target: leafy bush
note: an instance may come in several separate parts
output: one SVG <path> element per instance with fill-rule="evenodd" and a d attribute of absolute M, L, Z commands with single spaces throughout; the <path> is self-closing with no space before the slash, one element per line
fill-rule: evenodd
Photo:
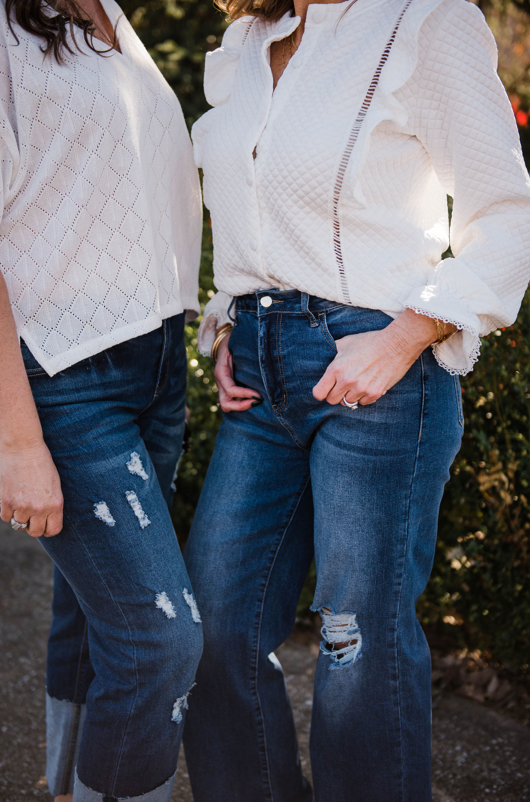
<path fill-rule="evenodd" d="M 462 448 L 452 468 L 452 474 L 442 504 L 437 552 L 432 579 L 420 604 L 420 619 L 427 625 L 437 624 L 443 630 L 450 630 L 468 647 L 485 649 L 514 671 L 527 671 L 530 660 L 530 600 L 528 579 L 530 568 L 530 290 L 526 296 L 516 324 L 505 330 L 498 330 L 483 340 L 482 355 L 473 373 L 462 381 L 465 429 Z"/>
<path fill-rule="evenodd" d="M 133 0 L 121 0 L 120 4 L 131 23 L 164 76 L 178 96 L 189 126 L 208 108 L 203 92 L 203 74 L 205 53 L 219 46 L 226 24 L 225 16 L 214 8 L 213 0 Z"/>

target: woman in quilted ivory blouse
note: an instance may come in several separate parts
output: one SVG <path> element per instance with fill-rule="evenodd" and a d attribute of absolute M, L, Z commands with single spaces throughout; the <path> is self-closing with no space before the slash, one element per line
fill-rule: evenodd
<path fill-rule="evenodd" d="M 53 613 L 47 665 L 47 779 L 50 792 L 61 801 L 97 802 L 128 798 L 150 802 L 170 802 L 187 701 L 201 650 L 201 623 L 170 519 L 171 485 L 182 446 L 185 410 L 186 353 L 183 338 L 184 316 L 198 314 L 197 283 L 201 227 L 200 190 L 189 137 L 178 101 L 113 0 L 85 0 L 81 3 L 8 0 L 0 27 L 0 126 L 2 210 L 0 225 L 0 491 L 2 519 L 38 538 L 55 563 Z"/>
<path fill-rule="evenodd" d="M 310 802 L 429 802 L 430 798 L 430 655 L 414 609 L 431 573 L 440 498 L 461 440 L 463 424 L 459 376 L 470 371 L 479 354 L 480 336 L 514 321 L 529 278 L 530 186 L 510 105 L 496 72 L 496 45 L 479 9 L 464 0 L 367 0 L 315 3 L 304 0 L 226 0 L 224 7 L 234 18 L 220 48 L 207 56 L 205 90 L 212 109 L 197 122 L 192 133 L 197 164 L 204 170 L 204 198 L 212 218 L 215 278 L 219 292 L 206 307 L 199 347 L 217 357 L 215 373 L 224 416 L 185 556 L 203 619 L 205 650 L 190 705 L 185 735 L 187 764 L 197 802 Z M 314 555 L 318 577 L 313 608 L 322 618 L 322 639 L 316 674 L 311 737 L 312 790 L 300 766 L 294 725 L 282 673 L 274 653 L 292 629 L 300 590 Z M 450 233 L 446 195 L 454 198 Z M 441 260 L 451 240 L 452 256 Z"/>

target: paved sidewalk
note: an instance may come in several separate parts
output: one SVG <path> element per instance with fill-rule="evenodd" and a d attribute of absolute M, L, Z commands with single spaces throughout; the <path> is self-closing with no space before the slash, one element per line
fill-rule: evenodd
<path fill-rule="evenodd" d="M 45 776 L 44 672 L 46 640 L 50 619 L 51 563 L 37 542 L 0 523 L 0 802 L 26 802 L 29 798 L 49 800 Z M 447 694 L 434 711 L 434 764 L 435 802 L 530 802 L 530 730 L 511 718 L 463 698 Z M 279 650 L 294 708 L 304 769 L 310 777 L 308 747 L 316 646 L 306 647 L 291 641 Z M 185 763 L 182 759 L 173 797 L 174 802 L 192 802 Z"/>

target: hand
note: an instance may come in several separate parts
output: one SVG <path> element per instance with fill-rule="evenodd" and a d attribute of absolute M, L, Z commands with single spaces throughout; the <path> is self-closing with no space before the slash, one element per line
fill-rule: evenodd
<path fill-rule="evenodd" d="M 219 399 L 221 408 L 224 412 L 239 411 L 245 411 L 256 405 L 256 402 L 261 403 L 262 399 L 258 392 L 249 388 L 241 387 L 235 384 L 233 377 L 233 365 L 232 356 L 228 349 L 229 335 L 222 340 L 217 353 L 217 361 L 214 372 L 214 376 L 219 392 Z"/>
<path fill-rule="evenodd" d="M 425 348 L 436 340 L 437 334 L 435 321 L 425 316 L 416 314 L 411 310 L 407 310 L 383 330 L 347 336 L 336 341 L 337 355 L 313 390 L 314 397 L 318 400 L 326 400 L 331 404 L 341 403 L 344 396 L 349 403 L 357 401 L 362 405 L 372 404 L 380 398 L 403 377 Z"/>
<path fill-rule="evenodd" d="M 20 523 L 30 522 L 27 530 L 23 530 L 33 537 L 51 537 L 58 534 L 63 528 L 63 500 L 59 475 L 46 444 L 42 441 L 17 452 L 5 451 L 0 452 L 0 479 L 1 519 L 6 522 L 10 522 L 12 516 Z"/>

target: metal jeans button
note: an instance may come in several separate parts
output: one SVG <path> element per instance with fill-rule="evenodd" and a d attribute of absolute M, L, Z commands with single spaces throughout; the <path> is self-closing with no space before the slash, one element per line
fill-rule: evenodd
<path fill-rule="evenodd" d="M 264 296 L 260 298 L 260 303 L 263 307 L 267 308 L 271 306 L 273 302 L 271 297 L 269 296 Z"/>

